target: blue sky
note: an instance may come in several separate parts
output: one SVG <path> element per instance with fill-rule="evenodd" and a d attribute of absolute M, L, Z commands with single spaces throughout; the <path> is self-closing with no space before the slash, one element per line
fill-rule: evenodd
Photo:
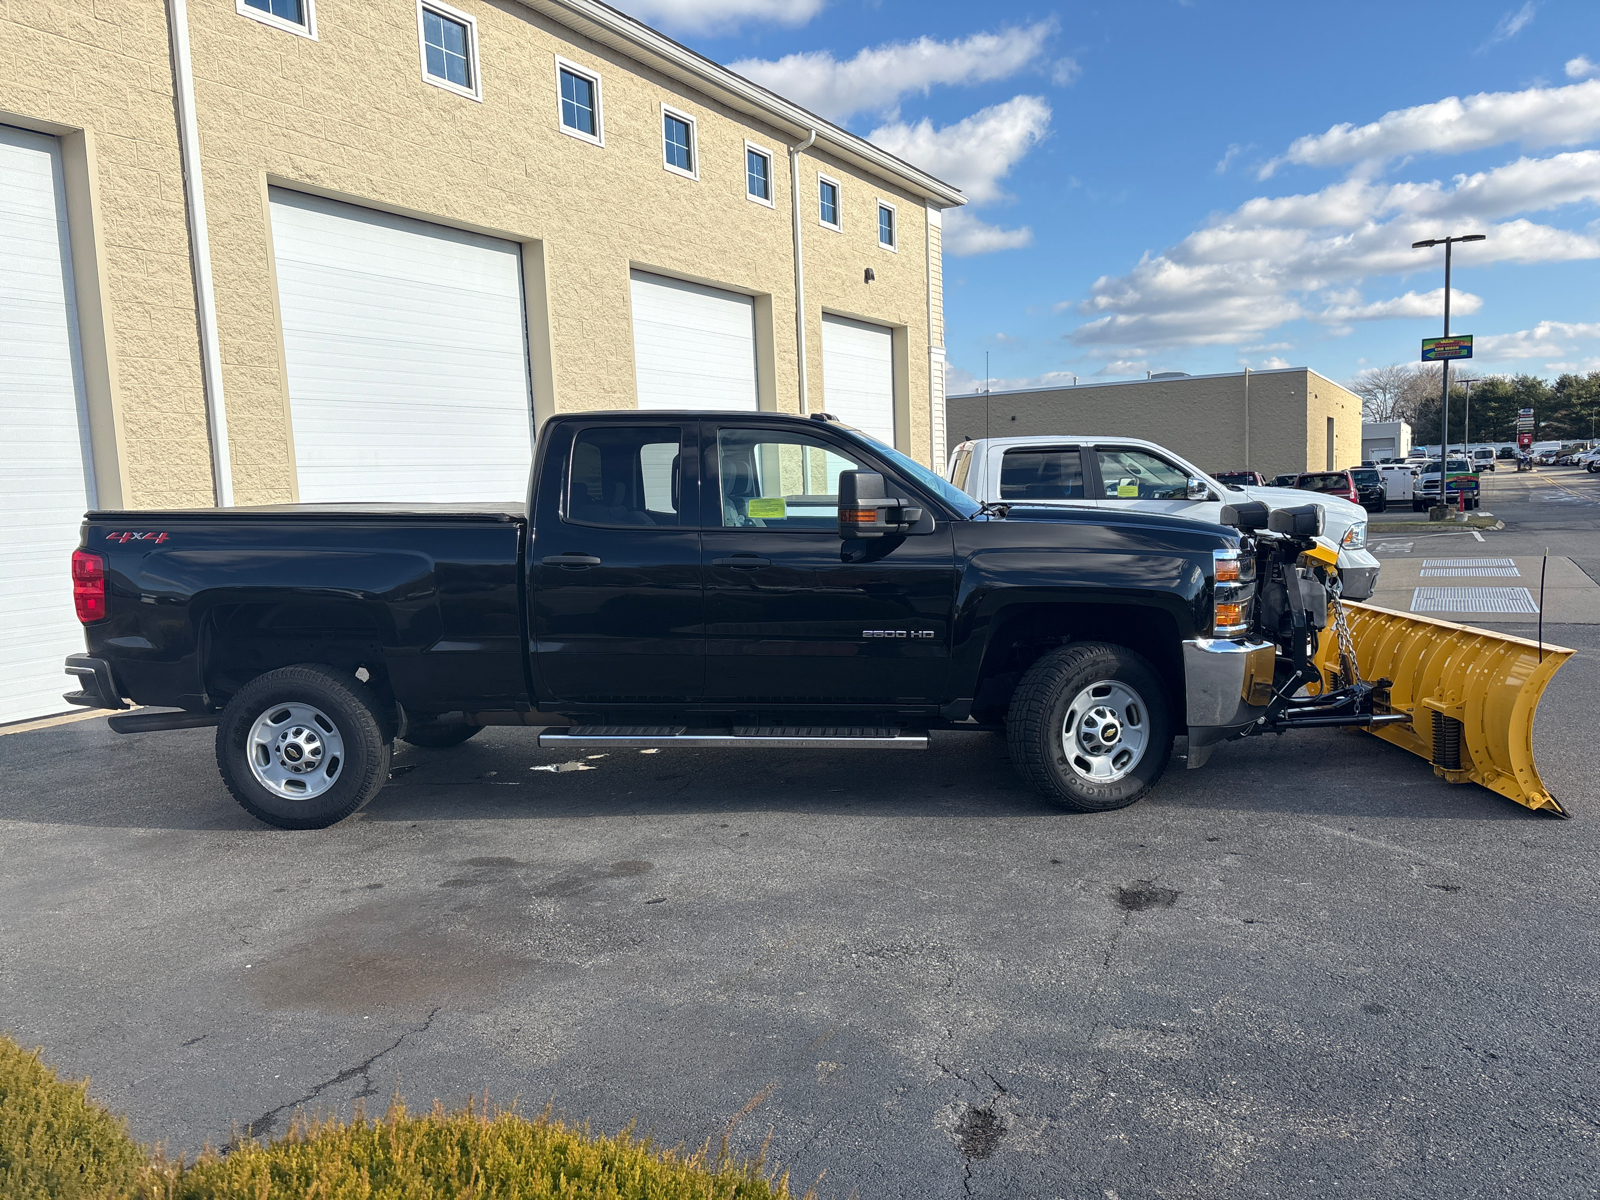
<path fill-rule="evenodd" d="M 1477 372 L 1600 370 L 1600 4 L 1594 0 L 1290 3 L 1154 0 L 1035 7 L 873 0 L 621 0 L 623 9 L 964 188 L 973 203 L 947 218 L 946 305 L 952 395 L 981 382 L 987 351 L 996 388 L 1144 376 L 1146 370 L 1204 372 L 1297 365 L 1346 381 L 1365 367 L 1415 360 L 1420 338 L 1440 332 L 1443 251 L 1410 250 L 1412 240 L 1449 233 L 1486 232 L 1490 241 L 1458 250 L 1451 331 L 1478 337 Z"/>

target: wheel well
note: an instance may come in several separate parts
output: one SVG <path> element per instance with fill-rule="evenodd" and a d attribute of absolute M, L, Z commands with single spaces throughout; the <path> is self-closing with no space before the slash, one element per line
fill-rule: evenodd
<path fill-rule="evenodd" d="M 367 608 L 359 603 L 334 600 L 304 599 L 291 602 L 254 603 L 220 606 L 206 615 L 201 634 L 202 672 L 207 693 L 219 708 L 252 679 L 278 668 L 301 663 L 319 663 L 358 676 L 364 669 L 368 685 L 387 701 L 392 701 L 380 634 Z"/>
<path fill-rule="evenodd" d="M 1002 614 L 987 644 L 974 692 L 973 717 L 987 723 L 1002 720 L 1020 678 L 1036 660 L 1057 647 L 1073 642 L 1104 641 L 1127 647 L 1146 659 L 1166 686 L 1166 697 L 1175 727 L 1181 727 L 1186 709 L 1185 682 L 1178 626 L 1172 615 L 1156 607 L 1100 604 L 1048 604 L 1019 606 Z"/>

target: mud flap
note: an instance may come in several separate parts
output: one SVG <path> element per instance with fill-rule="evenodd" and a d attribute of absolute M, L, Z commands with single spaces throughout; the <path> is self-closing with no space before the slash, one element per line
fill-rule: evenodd
<path fill-rule="evenodd" d="M 1362 679 L 1389 679 L 1387 711 L 1410 714 L 1411 722 L 1372 728 L 1369 732 L 1432 762 L 1436 774 L 1453 783 L 1475 782 L 1528 808 L 1569 815 L 1543 786 L 1533 759 L 1532 726 L 1539 699 L 1554 673 L 1574 651 L 1500 633 L 1347 601 L 1344 606 Z M 1323 636 L 1315 662 L 1330 689 L 1340 683 L 1337 638 Z"/>

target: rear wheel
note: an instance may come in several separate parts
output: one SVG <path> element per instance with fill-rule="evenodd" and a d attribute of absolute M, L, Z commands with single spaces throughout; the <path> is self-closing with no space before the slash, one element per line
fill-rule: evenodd
<path fill-rule="evenodd" d="M 439 749 L 450 748 L 465 742 L 481 731 L 483 726 L 471 724 L 448 724 L 429 722 L 409 723 L 402 740 L 419 748 Z"/>
<path fill-rule="evenodd" d="M 379 721 L 381 707 L 372 691 L 353 677 L 321 664 L 303 664 L 274 670 L 250 682 L 236 694 L 223 712 L 216 738 L 217 765 L 229 790 L 240 805 L 263 822 L 285 829 L 320 829 L 336 823 L 368 803 L 387 780 L 392 748 Z"/>
<path fill-rule="evenodd" d="M 1124 807 L 1140 799 L 1159 779 L 1170 758 L 1173 735 L 1162 683 L 1147 661 L 1129 649 L 1109 643 L 1091 642 L 1065 646 L 1042 657 L 1025 673 L 1012 698 L 1006 724 L 1008 747 L 1014 767 L 1042 794 L 1077 812 L 1102 812 Z"/>

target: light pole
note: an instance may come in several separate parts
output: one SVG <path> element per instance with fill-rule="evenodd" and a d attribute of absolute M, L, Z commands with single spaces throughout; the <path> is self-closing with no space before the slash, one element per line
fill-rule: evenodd
<path fill-rule="evenodd" d="M 1470 443 L 1470 389 L 1473 384 L 1480 381 L 1478 378 L 1462 377 L 1457 380 L 1463 386 L 1465 394 L 1465 407 L 1463 441 L 1464 455 L 1468 455 Z"/>
<path fill-rule="evenodd" d="M 1484 241 L 1487 235 L 1473 234 L 1431 239 L 1414 242 L 1412 248 L 1429 248 L 1440 245 L 1445 246 L 1444 327 L 1443 337 L 1450 337 L 1449 327 L 1451 288 L 1451 260 L 1453 243 Z M 1444 508 L 1447 496 L 1448 460 L 1448 401 L 1450 381 L 1449 359 L 1443 359 L 1442 366 L 1441 451 L 1440 510 Z"/>

